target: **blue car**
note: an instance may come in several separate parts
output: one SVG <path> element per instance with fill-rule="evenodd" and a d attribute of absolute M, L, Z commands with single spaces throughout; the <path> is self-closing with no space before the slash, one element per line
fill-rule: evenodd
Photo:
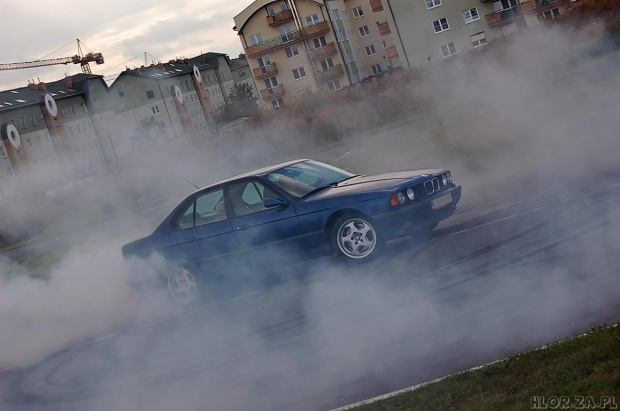
<path fill-rule="evenodd" d="M 150 235 L 124 245 L 122 251 L 124 257 L 147 257 L 154 253 L 160 254 L 167 262 L 166 268 L 151 279 L 155 284 L 167 287 L 172 298 L 185 303 L 192 302 L 221 279 L 228 277 L 233 266 L 257 267 L 260 261 L 272 267 L 316 255 L 335 254 L 344 260 L 361 261 L 370 259 L 379 253 L 386 241 L 434 229 L 439 222 L 454 214 L 461 196 L 461 186 L 455 185 L 449 170 L 435 169 L 396 172 L 370 176 L 358 175 L 318 161 L 303 159 L 267 167 L 226 180 L 194 192 L 181 201 Z"/>

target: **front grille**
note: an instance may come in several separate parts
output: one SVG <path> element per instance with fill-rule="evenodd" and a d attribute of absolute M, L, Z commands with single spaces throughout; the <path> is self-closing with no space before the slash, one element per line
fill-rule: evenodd
<path fill-rule="evenodd" d="M 434 178 L 430 180 L 429 180 L 424 183 L 425 191 L 426 189 L 426 194 L 430 195 L 440 190 L 440 183 L 438 178 Z"/>

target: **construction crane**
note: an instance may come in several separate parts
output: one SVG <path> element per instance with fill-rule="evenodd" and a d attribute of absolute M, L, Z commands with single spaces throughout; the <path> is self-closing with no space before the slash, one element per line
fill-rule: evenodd
<path fill-rule="evenodd" d="M 82 72 L 86 74 L 92 74 L 89 63 L 94 61 L 97 65 L 104 64 L 104 59 L 102 53 L 94 53 L 91 51 L 86 54 L 83 54 L 82 49 L 82 42 L 77 38 L 78 54 L 71 57 L 66 57 L 50 59 L 41 59 L 29 62 L 25 62 L 0 64 L 0 71 L 5 70 L 25 69 L 30 68 L 56 65 L 79 64 L 81 65 Z"/>

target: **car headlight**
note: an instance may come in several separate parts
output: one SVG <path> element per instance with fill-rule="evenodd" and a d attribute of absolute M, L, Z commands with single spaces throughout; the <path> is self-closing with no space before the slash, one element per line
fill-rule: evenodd
<path fill-rule="evenodd" d="M 413 201 L 415 197 L 415 196 L 414 192 L 412 188 L 408 188 L 410 189 L 407 189 L 406 194 L 409 199 L 409 200 Z"/>
<path fill-rule="evenodd" d="M 452 177 L 450 172 L 449 172 L 446 174 L 448 183 L 450 183 L 451 185 L 452 181 Z"/>
<path fill-rule="evenodd" d="M 443 174 L 445 175 L 442 175 L 442 183 L 444 186 L 448 184 L 448 181 L 447 174 Z"/>
<path fill-rule="evenodd" d="M 403 193 L 402 192 L 398 192 L 398 193 L 392 195 L 390 200 L 390 204 L 393 206 L 400 205 L 398 204 L 403 204 L 405 201 L 405 197 Z"/>

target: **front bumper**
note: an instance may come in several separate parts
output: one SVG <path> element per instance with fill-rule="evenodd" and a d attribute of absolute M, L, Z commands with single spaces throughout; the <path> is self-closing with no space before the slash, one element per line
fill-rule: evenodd
<path fill-rule="evenodd" d="M 457 205 L 461 197 L 462 186 L 457 186 L 438 193 L 419 202 L 397 206 L 394 209 L 382 214 L 373 216 L 373 220 L 377 223 L 383 234 L 386 240 L 394 239 L 400 237 L 408 235 L 413 231 L 433 225 L 449 217 L 457 211 Z M 438 208 L 433 208 L 433 201 L 446 195 L 450 195 L 452 200 L 450 203 Z"/>

